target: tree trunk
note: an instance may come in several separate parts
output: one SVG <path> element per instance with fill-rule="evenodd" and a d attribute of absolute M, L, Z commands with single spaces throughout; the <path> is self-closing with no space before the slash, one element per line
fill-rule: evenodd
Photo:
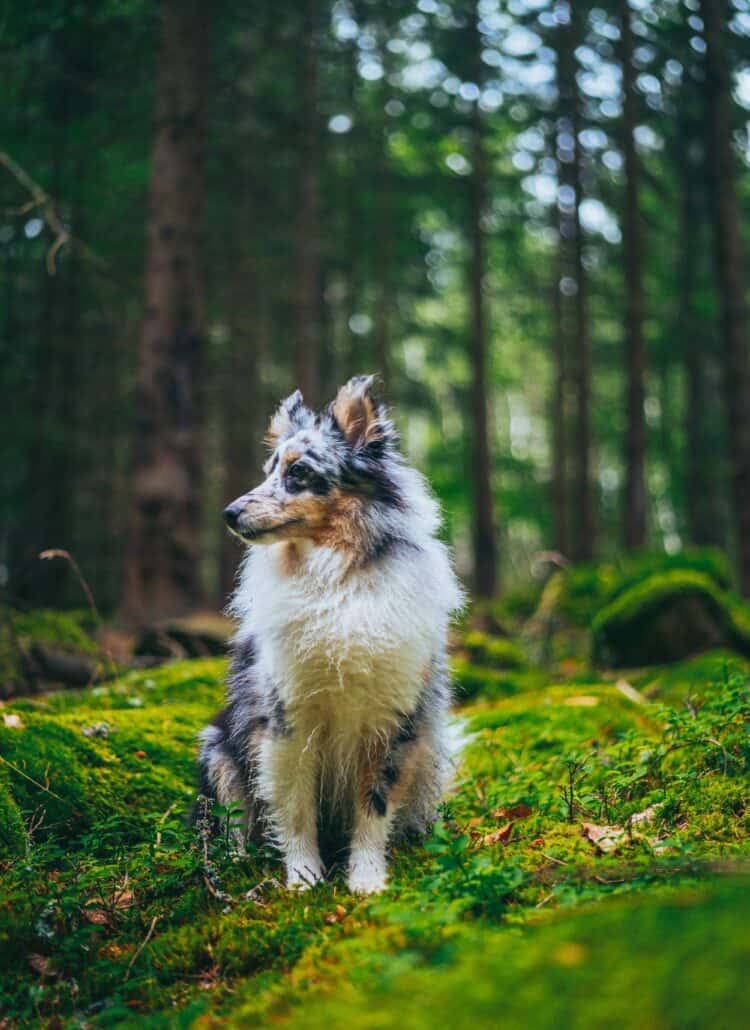
<path fill-rule="evenodd" d="M 572 495 L 575 500 L 575 517 L 571 519 L 571 557 L 578 561 L 591 559 L 594 549 L 594 521 L 591 476 L 591 426 L 590 422 L 591 352 L 588 318 L 587 288 L 580 209 L 583 196 L 580 146 L 578 138 L 580 129 L 580 100 L 576 78 L 575 51 L 580 41 L 579 12 L 568 2 L 568 21 L 559 29 L 557 43 L 559 104 L 558 137 L 560 191 L 560 240 L 563 304 L 562 320 L 565 327 L 570 358 L 570 379 L 574 413 L 571 455 Z"/>
<path fill-rule="evenodd" d="M 124 617 L 130 622 L 143 623 L 184 612 L 200 602 L 201 415 L 200 392 L 204 326 L 204 275 L 202 265 L 202 223 L 204 192 L 203 158 L 208 46 L 208 6 L 199 0 L 164 0 L 162 43 L 156 90 L 151 168 L 145 285 L 145 309 L 140 338 L 131 525 L 125 569 Z"/>
<path fill-rule="evenodd" d="M 623 146 L 626 174 L 623 225 L 625 265 L 625 291 L 626 313 L 625 317 L 627 397 L 627 423 L 625 447 L 625 472 L 624 545 L 629 551 L 645 546 L 647 515 L 645 395 L 645 350 L 643 334 L 644 302 L 642 264 L 642 240 L 639 189 L 640 170 L 635 138 L 638 117 L 630 7 L 628 0 L 620 0 L 621 45 L 624 102 L 623 113 Z"/>
<path fill-rule="evenodd" d="M 487 372 L 487 329 L 483 286 L 485 271 L 484 233 L 482 223 L 486 199 L 486 167 L 481 109 L 476 101 L 473 105 L 471 126 L 472 168 L 469 184 L 469 227 L 470 249 L 469 284 L 471 323 L 472 411 L 473 431 L 472 447 L 474 502 L 474 586 L 477 597 L 490 598 L 497 592 L 497 551 L 492 491 L 492 465 L 489 440 Z M 480 49 L 479 30 L 475 27 L 474 49 L 478 60 Z"/>
<path fill-rule="evenodd" d="M 319 41 L 320 32 L 317 0 L 307 0 L 303 21 L 303 48 L 301 78 L 301 122 L 299 200 L 297 260 L 295 364 L 296 385 L 302 392 L 307 403 L 314 407 L 320 402 L 321 330 L 321 261 L 320 182 Z"/>
<path fill-rule="evenodd" d="M 563 298 L 561 292 L 561 265 L 557 261 L 552 300 L 554 317 L 554 382 L 551 413 L 553 468 L 552 473 L 552 503 L 554 546 L 559 553 L 566 556 L 570 553 L 569 499 L 567 427 L 567 403 L 568 383 L 566 330 L 563 321 Z"/>
<path fill-rule="evenodd" d="M 748 367 L 747 322 L 744 258 L 740 232 L 741 216 L 737 198 L 732 148 L 731 87 L 729 60 L 725 43 L 727 8 L 723 0 L 702 0 L 701 7 L 705 30 L 706 58 L 707 143 L 715 229 L 716 277 L 721 303 L 725 386 L 735 519 L 738 538 L 737 547 L 740 587 L 745 596 L 750 595 L 750 371 Z"/>

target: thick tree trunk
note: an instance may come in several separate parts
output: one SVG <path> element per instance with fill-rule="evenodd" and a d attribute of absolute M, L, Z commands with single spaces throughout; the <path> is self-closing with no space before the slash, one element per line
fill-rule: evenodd
<path fill-rule="evenodd" d="M 737 550 L 740 586 L 744 596 L 750 595 L 750 383 L 744 257 L 740 232 L 741 218 L 737 197 L 732 147 L 730 68 L 725 40 L 728 5 L 722 0 L 701 0 L 701 10 L 705 28 L 706 58 L 707 143 L 714 212 L 717 284 L 721 301 L 725 384 L 735 520 L 738 537 Z"/>
<path fill-rule="evenodd" d="M 201 602 L 199 529 L 201 501 L 200 392 L 204 326 L 204 275 L 202 265 L 202 222 L 204 193 L 203 156 L 208 44 L 207 5 L 198 0 L 164 0 L 162 41 L 156 93 L 147 238 L 144 315 L 140 339 L 131 526 L 125 569 L 124 617 L 130 622 L 143 623 L 184 612 Z"/>
<path fill-rule="evenodd" d="M 487 328 L 483 284 L 485 272 L 485 244 L 482 223 L 486 199 L 486 163 L 484 148 L 482 116 L 479 105 L 474 103 L 472 115 L 472 171 L 469 184 L 469 227 L 470 249 L 469 286 L 471 321 L 470 333 L 471 343 L 473 448 L 472 461 L 474 499 L 473 528 L 475 594 L 483 598 L 493 597 L 497 590 L 497 550 L 492 491 L 492 462 L 489 440 L 487 371 Z M 478 55 L 479 38 L 476 45 Z"/>
<path fill-rule="evenodd" d="M 626 312 L 625 319 L 625 356 L 627 403 L 627 422 L 625 448 L 624 544 L 627 550 L 642 548 L 646 541 L 647 515 L 645 393 L 645 348 L 643 334 L 644 303 L 642 261 L 642 240 L 639 189 L 640 170 L 635 138 L 638 117 L 630 7 L 628 0 L 620 0 L 621 56 L 624 101 L 623 114 L 623 147 L 625 163 L 625 207 L 623 220 Z"/>
<path fill-rule="evenodd" d="M 594 519 L 591 474 L 591 344 L 589 330 L 587 287 L 580 208 L 583 197 L 581 157 L 579 140 L 580 122 L 580 100 L 576 78 L 575 51 L 580 41 L 579 15 L 573 4 L 568 3 L 568 20 L 558 31 L 558 89 L 559 93 L 558 144 L 560 188 L 560 242 L 563 300 L 562 321 L 565 327 L 570 363 L 570 383 L 574 411 L 571 456 L 572 494 L 575 506 L 571 518 L 571 557 L 578 561 L 591 559 L 594 549 Z"/>
<path fill-rule="evenodd" d="M 307 0 L 303 21 L 303 48 L 301 76 L 301 118 L 299 204 L 297 253 L 295 368 L 296 384 L 309 405 L 315 406 L 320 402 L 321 356 L 321 283 L 320 165 L 319 58 L 320 34 L 318 0 Z"/>

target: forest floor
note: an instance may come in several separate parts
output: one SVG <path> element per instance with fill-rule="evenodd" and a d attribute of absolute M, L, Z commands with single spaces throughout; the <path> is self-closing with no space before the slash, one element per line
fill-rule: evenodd
<path fill-rule="evenodd" d="M 391 888 L 381 896 L 362 898 L 348 894 L 340 870 L 327 885 L 297 895 L 283 889 L 277 856 L 271 851 L 239 856 L 225 838 L 208 844 L 184 820 L 195 799 L 195 735 L 222 702 L 225 660 L 182 661 L 91 688 L 18 699 L 0 710 L 0 1025 L 194 1027 L 244 1026 L 469 1027 L 745 1027 L 750 1017 L 750 894 L 747 874 L 750 851 L 750 668 L 745 660 L 724 650 L 622 677 L 568 658 L 544 669 L 499 653 L 508 647 L 472 631 L 459 643 L 455 674 L 466 696 L 456 709 L 457 733 L 464 737 L 454 789 L 428 841 L 399 846 L 393 854 Z"/>

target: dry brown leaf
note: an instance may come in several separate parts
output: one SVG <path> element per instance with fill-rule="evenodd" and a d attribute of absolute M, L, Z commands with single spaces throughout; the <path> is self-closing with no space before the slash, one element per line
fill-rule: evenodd
<path fill-rule="evenodd" d="M 136 750 L 134 753 L 135 757 L 141 759 L 145 759 L 147 756 L 146 752 L 142 750 Z"/>
<path fill-rule="evenodd" d="M 493 818 L 498 821 L 503 820 L 517 821 L 526 818 L 532 814 L 532 809 L 527 805 L 522 803 L 511 807 L 497 809 L 493 813 Z"/>
<path fill-rule="evenodd" d="M 584 835 L 590 842 L 594 844 L 601 853 L 608 853 L 614 851 L 621 842 L 625 836 L 625 831 L 622 827 L 609 825 L 601 826 L 590 823 L 583 823 L 582 828 Z"/>
<path fill-rule="evenodd" d="M 118 909 L 124 909 L 130 907 L 134 901 L 134 895 L 132 891 L 124 889 L 122 890 L 116 891 L 113 899 L 114 907 Z"/>
<path fill-rule="evenodd" d="M 513 826 L 513 822 L 508 822 L 496 830 L 482 837 L 479 842 L 480 846 L 490 846 L 499 843 L 506 844 L 509 842 Z"/>
<path fill-rule="evenodd" d="M 5 726 L 9 728 L 20 729 L 25 728 L 24 724 L 21 719 L 20 716 L 15 713 L 3 713 L 3 722 Z"/>
<path fill-rule="evenodd" d="M 330 924 L 341 923 L 346 915 L 346 909 L 340 904 L 336 906 L 335 911 L 328 914 L 325 918 L 325 923 Z"/>
<path fill-rule="evenodd" d="M 106 911 L 102 909 L 92 908 L 84 908 L 83 913 L 85 920 L 93 925 L 101 925 L 105 926 L 109 925 L 109 917 Z"/>

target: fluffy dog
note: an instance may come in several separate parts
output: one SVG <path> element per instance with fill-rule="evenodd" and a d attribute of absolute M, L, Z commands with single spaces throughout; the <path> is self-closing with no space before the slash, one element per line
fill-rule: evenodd
<path fill-rule="evenodd" d="M 203 794 L 223 805 L 241 805 L 246 838 L 271 840 L 283 851 L 288 886 L 307 887 L 325 876 L 319 840 L 332 820 L 343 826 L 348 842 L 348 886 L 355 892 L 375 892 L 386 887 L 388 844 L 399 831 L 426 831 L 449 775 L 446 722 L 450 694 L 445 661 L 446 632 L 450 614 L 463 600 L 445 548 L 436 538 L 440 512 L 422 476 L 403 461 L 393 425 L 373 394 L 373 377 L 356 377 L 342 387 L 333 403 L 318 415 L 306 408 L 299 390 L 284 401 L 270 423 L 267 440 L 272 453 L 264 468 L 265 482 L 229 505 L 224 514 L 231 530 L 250 546 L 230 608 L 241 622 L 234 643 L 227 706 L 201 734 L 200 764 Z"/>

